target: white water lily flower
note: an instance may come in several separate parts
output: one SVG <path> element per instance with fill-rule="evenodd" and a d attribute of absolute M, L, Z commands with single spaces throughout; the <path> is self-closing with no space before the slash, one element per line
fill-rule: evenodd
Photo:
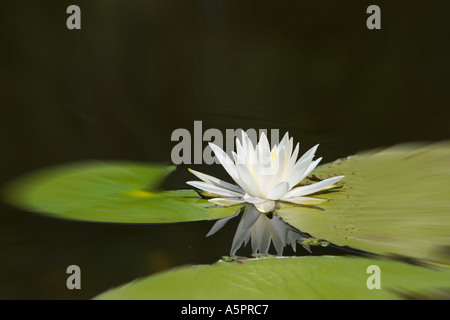
<path fill-rule="evenodd" d="M 274 209 L 277 201 L 285 202 L 302 205 L 318 205 L 328 200 L 306 196 L 317 192 L 332 188 L 334 184 L 345 176 L 336 176 L 313 184 L 295 187 L 299 183 L 311 173 L 322 159 L 313 160 L 318 145 L 313 147 L 297 160 L 299 149 L 299 143 L 293 149 L 293 140 L 287 132 L 281 142 L 271 149 L 266 135 L 262 133 L 258 144 L 254 147 L 248 135 L 242 130 L 242 142 L 236 138 L 236 152 L 232 153 L 234 160 L 229 157 L 222 149 L 212 143 L 208 143 L 219 161 L 237 185 L 232 184 L 203 173 L 192 170 L 189 171 L 203 181 L 188 181 L 189 185 L 212 194 L 217 197 L 208 201 L 223 206 L 230 206 L 246 202 L 254 205 L 262 213 L 270 212 Z"/>

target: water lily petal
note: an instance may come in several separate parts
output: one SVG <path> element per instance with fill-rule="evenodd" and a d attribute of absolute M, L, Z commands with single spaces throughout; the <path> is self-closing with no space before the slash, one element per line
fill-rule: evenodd
<path fill-rule="evenodd" d="M 298 156 L 299 150 L 299 143 L 297 143 L 295 148 L 291 155 L 290 154 L 292 160 L 293 159 L 294 161 L 294 165 L 296 161 Z"/>
<path fill-rule="evenodd" d="M 280 175 L 280 179 L 282 180 L 286 180 L 287 182 L 287 177 L 289 177 L 295 165 L 299 151 L 299 143 L 297 143 L 295 148 L 293 152 L 292 153 L 293 140 L 291 137 L 290 143 L 290 147 L 286 151 L 286 162 L 283 170 Z"/>
<path fill-rule="evenodd" d="M 240 187 L 224 181 L 209 175 L 196 171 L 192 169 L 188 169 L 191 173 L 198 177 L 201 180 L 212 185 L 226 189 L 234 191 L 240 193 L 245 193 L 243 189 Z"/>
<path fill-rule="evenodd" d="M 286 148 L 287 152 L 287 156 L 290 157 L 292 154 L 294 144 L 293 139 L 292 137 L 291 137 L 288 142 Z"/>
<path fill-rule="evenodd" d="M 212 198 L 214 199 L 209 199 L 209 202 L 211 202 L 218 205 L 225 206 L 231 206 L 239 204 L 246 202 L 243 198 Z"/>
<path fill-rule="evenodd" d="M 308 170 L 310 164 L 315 155 L 315 153 L 319 145 L 320 144 L 317 144 L 300 157 L 300 159 L 296 162 L 291 171 L 287 174 L 288 178 L 289 179 L 287 179 L 290 184 L 291 188 L 294 186 L 303 179 L 305 171 Z M 298 145 L 298 143 L 295 151 L 294 149 L 294 153 L 296 152 Z"/>
<path fill-rule="evenodd" d="M 315 169 L 322 159 L 323 158 L 318 158 L 318 159 L 309 164 L 307 168 L 303 167 L 304 170 L 301 175 L 299 175 L 301 171 L 301 170 L 295 174 L 297 175 L 290 176 L 288 182 L 289 180 L 290 186 L 291 188 L 298 184 L 300 182 L 305 178 Z"/>
<path fill-rule="evenodd" d="M 238 181 L 236 181 L 249 195 L 256 196 L 259 194 L 258 186 L 249 170 L 249 169 L 246 165 L 242 164 L 238 164 L 236 167 L 237 169 L 238 175 L 236 179 Z"/>
<path fill-rule="evenodd" d="M 236 147 L 236 152 L 239 157 L 239 158 L 243 159 L 243 162 L 241 163 L 245 164 L 247 163 L 247 153 L 242 144 L 240 140 L 236 137 L 235 141 Z M 236 164 L 240 163 L 235 160 L 235 164 Z"/>
<path fill-rule="evenodd" d="M 248 194 L 245 194 L 243 197 L 243 198 L 246 202 L 254 204 L 257 203 L 261 203 L 265 201 L 266 200 L 257 197 L 253 197 Z"/>
<path fill-rule="evenodd" d="M 327 179 L 321 181 L 313 184 L 299 187 L 293 189 L 286 194 L 283 198 L 284 199 L 303 196 L 306 195 L 318 192 L 331 186 L 336 182 L 345 177 L 343 176 L 336 176 L 338 177 L 334 177 Z"/>
<path fill-rule="evenodd" d="M 260 139 L 258 145 L 260 151 L 266 158 L 268 154 L 270 157 L 270 151 L 271 153 L 270 146 L 267 136 L 263 131 L 260 136 Z"/>
<path fill-rule="evenodd" d="M 254 158 L 254 147 L 252 142 L 245 131 L 242 131 L 242 146 L 245 153 L 247 157 L 247 160 L 249 164 L 253 164 Z"/>
<path fill-rule="evenodd" d="M 275 201 L 271 200 L 266 200 L 266 201 L 258 203 L 255 203 L 254 205 L 258 211 L 263 212 L 261 213 L 266 213 L 272 211 L 275 207 Z"/>
<path fill-rule="evenodd" d="M 219 187 L 215 186 L 205 182 L 197 181 L 190 181 L 186 183 L 196 188 L 218 195 L 226 197 L 241 197 L 244 195 L 243 194 L 233 191 Z"/>
<path fill-rule="evenodd" d="M 285 181 L 283 181 L 274 186 L 267 196 L 267 199 L 272 200 L 277 200 L 284 196 L 289 190 L 289 183 Z"/>
<path fill-rule="evenodd" d="M 288 202 L 297 204 L 302 205 L 317 205 L 322 204 L 329 201 L 328 199 L 324 199 L 309 197 L 293 197 L 289 198 L 284 198 L 281 200 Z"/>
<path fill-rule="evenodd" d="M 275 173 L 273 177 L 272 178 L 272 183 L 277 183 L 284 180 L 281 180 L 284 174 L 286 167 L 289 163 L 287 162 L 289 161 L 288 157 L 288 151 L 285 146 L 281 146 L 283 147 L 278 148 L 278 152 L 274 157 L 273 161 L 275 168 Z"/>
<path fill-rule="evenodd" d="M 279 149 L 280 148 L 284 146 L 287 146 L 289 142 L 289 134 L 290 133 L 286 132 L 280 143 L 278 145 Z M 274 145 L 273 148 L 275 147 Z"/>
<path fill-rule="evenodd" d="M 213 151 L 215 155 L 219 161 L 231 177 L 236 181 L 235 179 L 237 175 L 237 170 L 234 163 L 230 158 L 221 148 L 210 142 L 209 141 L 209 145 Z"/>
<path fill-rule="evenodd" d="M 305 158 L 301 161 L 298 161 L 293 168 L 286 180 L 289 184 L 290 188 L 294 187 L 297 184 L 303 179 L 304 175 L 304 174 L 308 169 L 309 168 L 312 161 L 313 155 L 309 155 L 311 156 L 307 158 Z"/>
<path fill-rule="evenodd" d="M 302 161 L 308 158 L 313 158 L 317 149 L 319 145 L 320 144 L 317 144 L 310 149 L 304 154 L 302 156 L 297 162 L 297 163 Z"/>

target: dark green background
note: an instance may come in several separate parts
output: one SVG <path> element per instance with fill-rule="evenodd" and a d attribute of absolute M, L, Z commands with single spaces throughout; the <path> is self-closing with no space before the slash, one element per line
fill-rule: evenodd
<path fill-rule="evenodd" d="M 0 13 L 0 97 L 1 101 L 0 132 L 0 181 L 2 185 L 20 175 L 43 167 L 85 159 L 117 159 L 170 163 L 171 132 L 180 127 L 193 132 L 193 120 L 202 120 L 204 130 L 211 128 L 278 128 L 282 134 L 287 130 L 301 145 L 301 152 L 320 142 L 319 154 L 326 162 L 366 149 L 412 141 L 433 141 L 448 139 L 450 54 L 448 17 L 449 5 L 443 1 L 166 1 L 2 1 Z M 151 273 L 187 263 L 210 263 L 229 253 L 236 220 L 211 238 L 204 238 L 213 222 L 202 222 L 157 226 L 134 226 L 84 223 L 56 220 L 18 210 L 1 203 L 0 220 L 0 299 L 68 299 L 89 298 L 109 288 Z M 70 291 L 65 287 L 67 265 L 78 264 L 82 272 L 82 290 Z M 382 30 L 368 30 L 366 8 L 371 4 L 380 5 L 382 14 Z M 66 9 L 72 3 L 81 7 L 82 30 L 68 30 Z M 186 174 L 180 173 L 167 187 L 174 188 L 185 187 Z M 196 166 L 200 170 L 226 176 L 220 167 Z"/>

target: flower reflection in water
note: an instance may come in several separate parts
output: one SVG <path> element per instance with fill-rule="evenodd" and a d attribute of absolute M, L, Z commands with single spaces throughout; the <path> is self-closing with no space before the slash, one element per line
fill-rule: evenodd
<path fill-rule="evenodd" d="M 230 254 L 231 256 L 235 256 L 236 251 L 244 244 L 244 246 L 251 242 L 253 254 L 268 254 L 272 242 L 278 255 L 282 255 L 285 246 L 290 245 L 295 253 L 297 242 L 306 238 L 295 228 L 285 222 L 275 213 L 270 216 L 259 212 L 254 205 L 246 205 L 234 237 Z M 211 236 L 223 227 L 228 221 L 237 216 L 243 210 L 238 210 L 236 214 L 232 216 L 218 220 L 206 236 Z M 306 250 L 310 251 L 309 245 L 302 245 Z"/>

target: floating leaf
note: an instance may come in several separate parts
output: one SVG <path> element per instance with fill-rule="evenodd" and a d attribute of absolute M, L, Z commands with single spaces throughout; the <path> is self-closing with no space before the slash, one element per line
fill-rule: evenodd
<path fill-rule="evenodd" d="M 340 191 L 321 194 L 320 197 L 332 200 L 322 206 L 323 210 L 305 207 L 290 207 L 280 209 L 277 213 L 288 223 L 310 234 L 314 237 L 323 239 L 341 246 L 348 246 L 378 254 L 389 255 L 399 255 L 435 263 L 450 263 L 450 145 L 446 143 L 424 146 L 399 146 L 380 151 L 363 153 L 346 159 L 323 165 L 315 170 L 315 176 L 322 179 L 335 175 L 346 175 L 341 182 L 344 186 Z"/>
<path fill-rule="evenodd" d="M 185 266 L 143 278 L 101 294 L 95 298 L 108 300 L 119 299 L 218 299 L 250 299 L 254 300 L 297 299 L 395 299 L 421 297 L 427 297 L 432 299 L 447 298 L 450 293 L 450 270 L 438 270 L 391 261 L 364 258 L 323 256 L 321 257 L 272 257 L 268 258 L 221 261 L 211 265 Z M 372 272 L 367 273 L 367 268 L 372 265 L 380 267 L 379 280 L 382 289 L 369 289 L 367 285 L 368 278 L 372 276 Z"/>
<path fill-rule="evenodd" d="M 38 212 L 60 218 L 89 221 L 123 223 L 165 223 L 217 219 L 233 215 L 237 208 L 211 208 L 211 204 L 201 199 L 194 190 L 180 190 L 162 191 L 156 190 L 159 184 L 174 167 L 169 166 L 144 164 L 129 162 L 112 162 L 90 161 L 50 168 L 26 176 L 12 183 L 6 191 L 6 198 L 8 202 L 26 210 Z"/>

